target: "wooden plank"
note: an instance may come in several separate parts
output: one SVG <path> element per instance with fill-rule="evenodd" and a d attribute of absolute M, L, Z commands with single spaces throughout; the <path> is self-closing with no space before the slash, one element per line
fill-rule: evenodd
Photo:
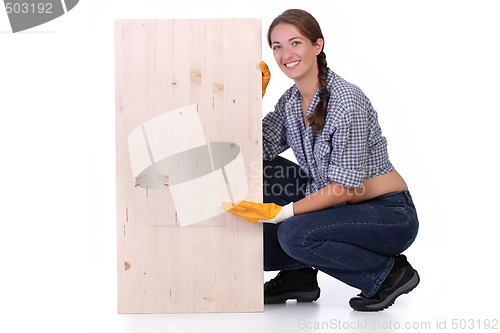
<path fill-rule="evenodd" d="M 182 205 L 173 202 L 186 192 L 177 194 L 167 186 L 160 188 L 149 188 L 135 176 L 161 154 L 168 155 L 170 147 L 156 148 L 165 138 L 180 138 L 198 130 L 181 119 L 178 126 L 161 131 L 165 126 L 147 125 L 148 121 L 155 123 L 162 115 L 190 105 L 195 105 L 206 143 L 233 143 L 240 148 L 240 156 L 223 168 L 229 193 L 236 195 L 247 193 L 246 200 L 262 201 L 261 102 L 261 75 L 258 65 L 261 58 L 261 22 L 254 19 L 214 19 L 210 20 L 119 20 L 115 23 L 117 198 L 118 292 L 118 313 L 232 312 L 263 311 L 263 279 L 262 226 L 244 221 L 226 213 L 219 214 L 207 220 L 184 227 L 180 227 L 178 209 L 200 209 L 202 203 L 183 199 Z M 211 173 L 217 170 L 217 149 L 210 151 Z M 200 172 L 191 164 L 186 166 L 186 176 Z M 234 183 L 242 175 L 246 178 L 243 186 Z M 191 157 L 195 150 L 187 150 Z M 199 146 L 199 141 L 191 145 Z"/>

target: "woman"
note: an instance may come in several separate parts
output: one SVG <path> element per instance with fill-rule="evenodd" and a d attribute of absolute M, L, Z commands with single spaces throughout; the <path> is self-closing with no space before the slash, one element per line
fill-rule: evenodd
<path fill-rule="evenodd" d="M 382 136 L 376 113 L 369 100 L 358 87 L 345 81 L 327 67 L 323 36 L 317 21 L 306 11 L 289 9 L 275 19 L 268 30 L 268 40 L 279 68 L 296 83 L 279 99 L 274 111 L 266 115 L 263 121 L 264 190 L 265 204 L 241 202 L 226 209 L 253 222 L 272 222 L 264 225 L 264 270 L 282 270 L 279 274 L 264 285 L 264 303 L 282 303 L 289 299 L 305 302 L 316 301 L 320 293 L 316 278 L 318 270 L 361 290 L 360 294 L 349 301 L 350 306 L 357 311 L 380 311 L 393 304 L 395 298 L 414 289 L 419 282 L 419 276 L 401 253 L 414 241 L 418 228 L 418 221 L 414 205 L 405 182 L 389 161 L 386 139 Z M 293 151 L 301 167 L 277 155 L 290 147 Z"/>

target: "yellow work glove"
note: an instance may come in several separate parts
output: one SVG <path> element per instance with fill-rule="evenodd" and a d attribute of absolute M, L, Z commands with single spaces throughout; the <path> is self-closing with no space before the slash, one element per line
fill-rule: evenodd
<path fill-rule="evenodd" d="M 270 80 L 271 75 L 269 69 L 267 65 L 264 61 L 261 61 L 259 65 L 260 68 L 262 72 L 262 97 L 264 97 L 266 90 L 267 87 Z"/>
<path fill-rule="evenodd" d="M 236 204 L 227 202 L 223 202 L 222 207 L 224 210 L 236 216 L 242 217 L 248 221 L 255 223 L 261 222 L 264 223 L 273 223 L 275 224 L 283 221 L 290 217 L 294 216 L 293 209 L 293 203 L 290 203 L 282 207 L 273 203 L 257 203 L 246 201 L 241 201 Z"/>

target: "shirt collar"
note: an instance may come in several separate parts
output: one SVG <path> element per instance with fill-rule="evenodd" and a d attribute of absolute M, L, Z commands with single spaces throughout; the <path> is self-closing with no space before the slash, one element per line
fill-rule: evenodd
<path fill-rule="evenodd" d="M 301 96 L 300 92 L 295 83 L 290 89 L 290 96 L 286 103 L 288 107 L 293 109 L 293 106 L 297 104 L 296 103 L 300 104 Z M 327 87 L 331 87 L 336 75 L 330 68 L 328 68 L 327 79 Z M 320 91 L 319 88 L 314 96 L 314 100 L 319 95 Z M 331 90 L 329 94 L 332 94 Z"/>
<path fill-rule="evenodd" d="M 290 105 L 300 98 L 300 92 L 295 83 L 290 89 L 290 97 L 288 101 Z M 335 73 L 329 68 L 328 67 L 327 80 L 327 87 L 330 87 L 335 77 Z M 315 93 L 319 95 L 319 90 Z"/>

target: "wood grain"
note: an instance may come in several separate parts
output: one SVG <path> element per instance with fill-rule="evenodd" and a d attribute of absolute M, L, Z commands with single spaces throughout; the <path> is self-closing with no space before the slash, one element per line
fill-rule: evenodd
<path fill-rule="evenodd" d="M 261 73 L 258 66 L 261 59 L 261 20 L 239 19 L 209 20 L 119 20 L 115 22 L 117 196 L 118 313 L 234 312 L 263 311 L 263 280 L 262 225 L 253 224 L 224 213 L 209 220 L 186 227 L 180 227 L 176 221 L 176 211 L 169 189 L 147 189 L 136 186 L 127 145 L 128 137 L 133 130 L 153 118 L 166 112 L 196 103 L 206 142 L 231 142 L 240 146 L 247 174 L 248 200 L 262 201 L 261 102 Z M 192 208 L 196 209 L 197 202 L 191 202 Z M 186 132 L 190 128 L 179 128 Z"/>

